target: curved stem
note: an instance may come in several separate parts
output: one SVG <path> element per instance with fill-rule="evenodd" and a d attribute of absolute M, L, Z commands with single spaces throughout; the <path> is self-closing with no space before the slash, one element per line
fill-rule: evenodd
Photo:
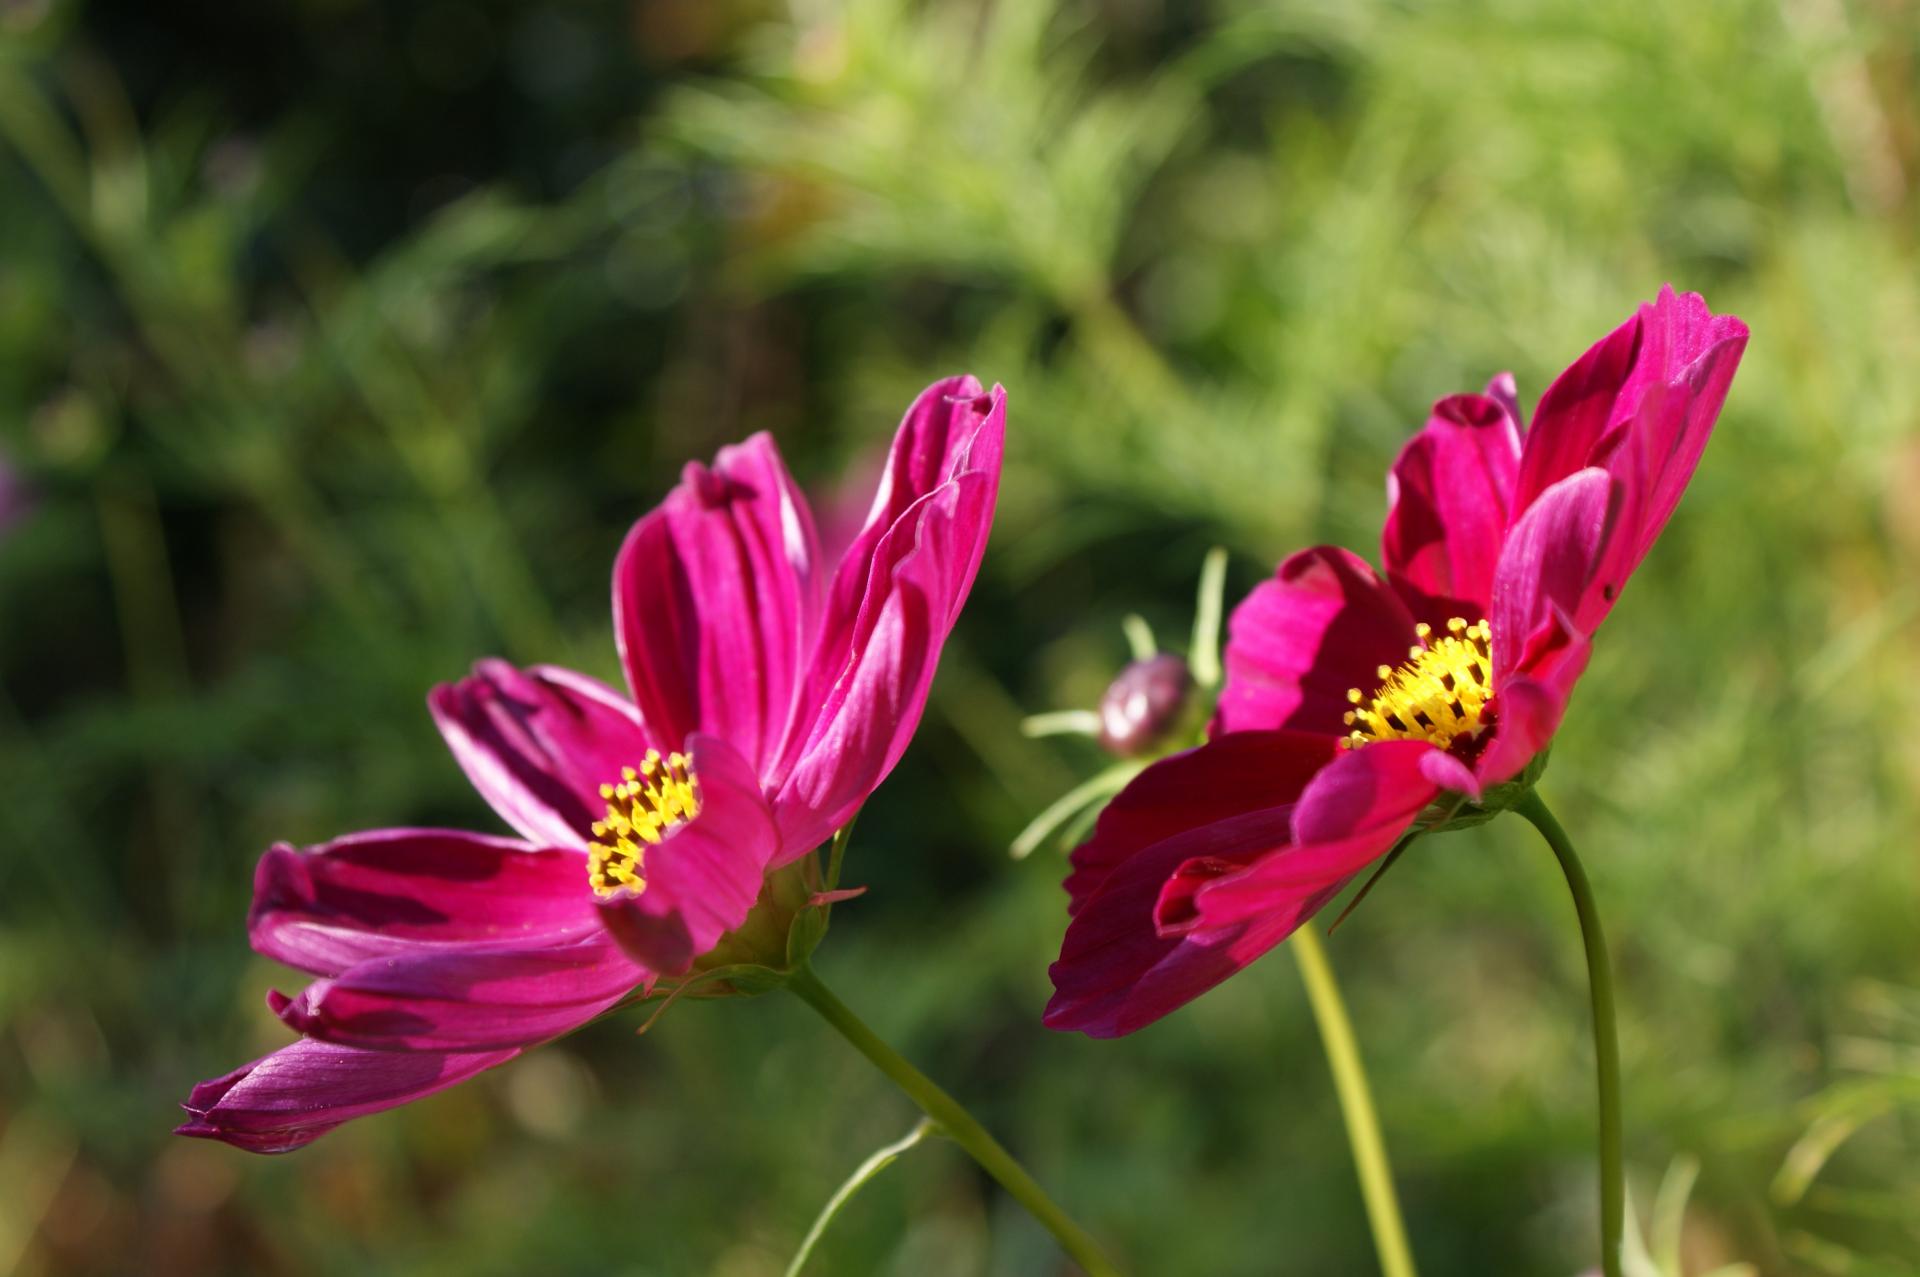
<path fill-rule="evenodd" d="M 1119 1270 L 1104 1255 L 1090 1236 L 1055 1203 L 1032 1177 L 967 1110 L 872 1031 L 821 982 L 809 965 L 803 964 L 790 975 L 786 987 L 808 1004 L 916 1103 L 946 1136 L 960 1146 L 1038 1221 L 1050 1231 L 1065 1250 L 1090 1277 L 1118 1277 Z"/>
<path fill-rule="evenodd" d="M 1310 925 L 1299 928 L 1287 943 L 1297 960 L 1334 1081 L 1383 1277 L 1415 1277 L 1416 1271 L 1395 1191 L 1388 1157 L 1377 1119 L 1369 1085 L 1347 1012 L 1321 939 Z"/>
<path fill-rule="evenodd" d="M 1602 1270 L 1606 1277 L 1621 1277 L 1625 1212 L 1625 1195 L 1619 1054 L 1613 983 L 1605 940 L 1590 883 L 1566 833 L 1534 789 L 1512 808 L 1535 826 L 1556 855 L 1573 898 L 1583 937 L 1590 985 L 1599 1105 L 1600 1215 L 1602 1239 Z"/>

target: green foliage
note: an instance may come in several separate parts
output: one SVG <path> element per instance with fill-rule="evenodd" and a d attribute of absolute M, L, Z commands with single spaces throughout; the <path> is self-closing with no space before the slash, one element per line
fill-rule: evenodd
<path fill-rule="evenodd" d="M 1658 1271 L 1695 1277 L 1743 1261 L 1770 1275 L 1915 1272 L 1914 1050 L 1915 906 L 1920 528 L 1920 299 L 1914 15 L 1878 0 L 1205 3 L 804 0 L 774 3 L 336 0 L 208 17 L 123 3 L 19 3 L 0 13 L 0 447 L 37 493 L 0 547 L 0 1266 L 24 1272 L 778 1274 L 845 1169 L 911 1121 L 904 1103 L 790 999 L 685 1001 L 642 1039 L 634 1011 L 450 1093 L 273 1160 L 168 1138 L 168 1113 L 187 1088 L 284 1040 L 260 993 L 295 977 L 245 954 L 250 865 L 265 845 L 406 822 L 495 826 L 438 744 L 421 697 L 486 653 L 616 675 L 604 584 L 618 538 L 692 456 L 767 427 L 816 493 L 883 440 L 914 389 L 963 367 L 1010 388 L 1012 450 L 995 541 L 913 750 L 860 818 L 830 939 L 813 959 L 854 1006 L 966 1101 L 1137 1273 L 1364 1273 L 1373 1262 L 1325 1070 L 1291 964 L 1268 961 L 1164 1024 L 1115 1044 L 1055 1036 L 1037 1026 L 1064 917 L 1052 844 L 1014 864 L 1005 850 L 1030 819 L 1102 765 L 1086 741 L 1021 735 L 1024 715 L 1092 705 L 1125 655 L 1121 617 L 1183 634 L 1205 548 L 1230 546 L 1229 600 L 1302 543 L 1376 539 L 1385 464 L 1434 399 L 1512 368 L 1524 399 L 1667 279 L 1750 321 L 1755 340 L 1693 489 L 1602 635 L 1545 784 L 1585 853 L 1619 963 L 1629 1153 Z M 1591 1264 L 1591 1068 L 1574 920 L 1545 849 L 1504 821 L 1415 847 L 1331 943 L 1375 1081 L 1423 1273 L 1574 1273 Z M 810 1272 L 962 1274 L 1058 1272 L 1052 1244 L 942 1143 L 875 1179 L 822 1239 Z M 1698 1181 L 1657 1196 L 1660 1172 L 1692 1157 Z"/>

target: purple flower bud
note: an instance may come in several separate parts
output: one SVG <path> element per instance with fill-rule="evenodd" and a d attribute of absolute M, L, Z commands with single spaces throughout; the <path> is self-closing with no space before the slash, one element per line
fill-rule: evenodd
<path fill-rule="evenodd" d="M 1179 725 L 1194 681 L 1184 658 L 1167 652 L 1129 663 L 1112 682 L 1099 703 L 1100 728 L 1098 738 L 1103 747 L 1116 755 L 1131 756 L 1149 753 Z"/>

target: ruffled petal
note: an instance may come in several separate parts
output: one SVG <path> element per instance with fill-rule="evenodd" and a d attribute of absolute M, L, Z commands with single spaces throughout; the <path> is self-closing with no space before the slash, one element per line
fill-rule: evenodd
<path fill-rule="evenodd" d="M 412 951 L 362 963 L 334 978 L 316 981 L 295 997 L 271 994 L 269 1006 L 293 1029 L 317 1040 L 382 1051 L 483 1051 L 530 1045 L 573 1031 L 651 982 L 648 973 L 635 965 L 602 933 L 582 941 L 549 947 L 463 947 Z"/>
<path fill-rule="evenodd" d="M 1524 430 L 1524 417 L 1520 409 L 1514 375 L 1509 371 L 1504 371 L 1492 377 L 1483 391 L 1484 395 L 1499 404 L 1508 417 L 1512 429 L 1517 436 Z"/>
<path fill-rule="evenodd" d="M 597 901 L 601 920 L 631 958 L 659 976 L 679 976 L 729 932 L 744 924 L 757 899 L 766 873 L 780 851 L 780 835 L 750 763 L 722 739 L 696 733 L 689 746 L 701 807 L 696 818 L 672 830 L 661 844 L 648 848 L 643 868 L 644 890 Z"/>
<path fill-rule="evenodd" d="M 554 944 L 596 932 L 599 923 L 590 906 L 585 854 L 571 849 L 538 849 L 515 841 L 452 830 L 391 829 L 354 834 L 305 850 L 276 844 L 259 861 L 248 927 L 253 947 L 264 956 L 319 975 L 336 975 L 357 964 L 419 949 L 514 942 Z"/>
<path fill-rule="evenodd" d="M 515 1057 L 517 1050 L 454 1054 L 375 1052 L 302 1039 L 228 1074 L 197 1085 L 183 1106 L 190 1116 L 174 1133 L 220 1141 L 255 1153 L 281 1153 L 302 1147 L 348 1120 L 389 1109 L 435 1093 Z"/>
<path fill-rule="evenodd" d="M 1186 830 L 1138 852 L 1114 869 L 1071 919 L 1058 960 L 1048 968 L 1055 990 L 1042 1019 L 1049 1028 L 1105 1038 L 1132 1033 L 1206 992 L 1263 954 L 1273 943 L 1258 926 L 1173 935 L 1156 926 L 1156 909 L 1170 880 L 1182 874 L 1207 878 L 1242 867 L 1289 837 L 1290 807 L 1245 813 Z"/>
<path fill-rule="evenodd" d="M 1612 589 L 1601 597 L 1609 605 L 1650 549 L 1675 509 L 1704 451 L 1746 344 L 1744 325 L 1737 336 L 1716 345 L 1672 381 L 1650 387 L 1630 424 L 1616 433 L 1617 442 L 1604 463 L 1623 487 L 1622 532 L 1614 540 L 1601 572 Z M 1578 618 L 1588 630 L 1599 623 L 1605 609 L 1598 614 Z"/>
<path fill-rule="evenodd" d="M 1267 851 L 1238 872 L 1215 877 L 1194 892 L 1185 928 L 1195 935 L 1247 926 L 1271 948 L 1331 900 L 1357 874 L 1386 854 L 1439 792 L 1423 765 L 1433 746 L 1417 741 L 1385 741 L 1346 752 L 1315 777 L 1291 812 L 1291 840 Z"/>
<path fill-rule="evenodd" d="M 619 778 L 621 767 L 638 765 L 650 745 L 647 732 L 636 710 L 617 692 L 589 677 L 556 667 L 533 667 L 523 672 L 502 660 L 479 661 L 471 677 L 432 689 L 428 706 L 445 740 L 474 787 L 509 825 L 533 842 L 546 846 L 580 846 L 604 808 L 597 787 Z"/>
<path fill-rule="evenodd" d="M 1271 949 L 1334 896 L 1354 875 L 1385 853 L 1439 790 L 1423 773 L 1422 762 L 1434 749 L 1421 742 L 1386 742 L 1338 753 L 1307 782 L 1297 802 L 1233 815 L 1167 837 L 1120 861 L 1088 895 L 1071 921 L 1059 960 L 1049 970 L 1057 990 L 1044 1017 L 1048 1026 L 1106 1037 L 1130 1033 L 1200 995 Z"/>
<path fill-rule="evenodd" d="M 777 748 L 789 729 L 803 657 L 818 625 L 820 584 L 818 539 L 806 500 L 789 475 L 770 437 L 760 433 L 741 445 L 721 449 L 712 468 L 690 462 L 679 485 L 631 530 L 616 560 L 612 590 L 616 638 L 635 702 L 663 751 L 678 749 L 696 731 L 725 738 L 758 768 L 771 772 Z"/>
<path fill-rule="evenodd" d="M 1072 871 L 1066 880 L 1070 913 L 1077 913 L 1117 868 L 1141 852 L 1183 832 L 1255 811 L 1293 803 L 1315 773 L 1338 754 L 1338 744 L 1330 735 L 1277 731 L 1228 733 L 1198 748 L 1159 760 L 1136 777 L 1102 810 L 1091 838 L 1072 852 Z"/>
<path fill-rule="evenodd" d="M 1620 514 L 1621 486 L 1606 470 L 1589 467 L 1561 480 L 1535 501 L 1509 533 L 1496 573 L 1491 619 L 1494 688 L 1502 689 L 1513 672 L 1533 665 L 1537 635 L 1550 631 L 1565 616 L 1567 629 L 1587 631 L 1581 620 L 1609 607 L 1617 588 L 1598 572 Z"/>
<path fill-rule="evenodd" d="M 1396 593 L 1358 556 L 1338 547 L 1318 547 L 1295 554 L 1280 564 L 1274 579 L 1260 585 L 1232 612 L 1225 654 L 1226 678 L 1214 726 L 1216 732 L 1287 728 L 1344 736 L 1349 688 L 1367 690 L 1378 686 L 1377 667 L 1401 664 L 1414 640 L 1414 619 Z"/>
<path fill-rule="evenodd" d="M 1520 774 L 1551 741 L 1562 720 L 1572 688 L 1587 665 L 1591 644 L 1586 637 L 1576 632 L 1562 618 L 1538 635 L 1532 645 L 1533 662 L 1528 672 L 1515 674 L 1501 687 L 1490 711 L 1495 718 L 1491 738 L 1475 763 L 1475 774 L 1481 788 L 1499 785 Z"/>
<path fill-rule="evenodd" d="M 988 539 L 998 489 L 1005 420 L 1005 391 L 981 393 L 969 378 L 926 391 L 902 427 L 874 513 L 840 566 L 797 721 L 811 724 L 789 753 L 794 763 L 777 791 L 776 807 L 788 855 L 803 855 L 844 823 L 896 764 L 918 725 L 942 648 L 971 587 Z M 944 473 L 930 490 L 920 486 Z"/>
<path fill-rule="evenodd" d="M 1620 445 L 1614 434 L 1628 426 L 1652 388 L 1692 377 L 1695 365 L 1716 348 L 1727 347 L 1728 354 L 1715 357 L 1736 364 L 1747 339 L 1747 327 L 1734 316 L 1714 316 L 1698 294 L 1676 295 L 1669 285 L 1621 326 L 1587 351 L 1553 383 L 1539 404 L 1526 439 L 1513 506 L 1515 518 L 1551 486 L 1580 469 L 1596 464 Z M 1724 380 L 1706 415 L 1708 427 L 1726 390 Z"/>
<path fill-rule="evenodd" d="M 1388 476 L 1388 513 L 1382 536 L 1382 556 L 1390 580 L 1413 602 L 1416 618 L 1438 626 L 1456 615 L 1473 622 L 1486 615 L 1520 458 L 1520 434 L 1507 406 L 1487 395 L 1456 395 L 1437 402 L 1427 425 L 1405 445 Z"/>

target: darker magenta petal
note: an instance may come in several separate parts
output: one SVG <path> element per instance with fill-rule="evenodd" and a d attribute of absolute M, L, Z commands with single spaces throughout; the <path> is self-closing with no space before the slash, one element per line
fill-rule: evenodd
<path fill-rule="evenodd" d="M 1567 700 L 1560 691 L 1541 681 L 1522 676 L 1513 678 L 1501 692 L 1497 704 L 1497 721 L 1490 740 L 1476 764 L 1476 777 L 1483 788 L 1501 784 L 1520 774 L 1550 743 L 1564 715 Z M 1584 668 L 1584 647 L 1580 666 Z"/>
<path fill-rule="evenodd" d="M 791 478 L 770 436 L 759 433 L 743 444 L 721 449 L 711 468 L 692 462 L 663 504 L 636 523 L 619 552 L 612 579 L 615 634 L 634 700 L 663 751 L 677 750 L 697 730 L 725 738 L 766 775 L 775 770 L 775 752 L 788 734 L 803 662 L 818 625 L 822 581 L 818 539 L 806 500 Z"/>
<path fill-rule="evenodd" d="M 1058 959 L 1048 970 L 1055 990 L 1043 1017 L 1047 1027 L 1102 1037 L 1120 1036 L 1144 1027 L 1211 989 L 1268 950 L 1272 943 L 1259 925 L 1199 932 L 1160 927 L 1161 900 L 1170 880 L 1192 882 L 1247 863 L 1288 838 L 1290 810 L 1285 805 L 1228 817 L 1187 829 L 1139 851 L 1112 871 L 1072 917 Z"/>
<path fill-rule="evenodd" d="M 1403 661 L 1414 638 L 1414 619 L 1396 593 L 1359 557 L 1338 547 L 1318 547 L 1295 554 L 1280 565 L 1274 579 L 1261 584 L 1232 612 L 1225 654 L 1226 679 L 1215 723 L 1216 732 L 1289 728 L 1344 736 L 1349 688 L 1371 689 L 1378 685 L 1377 667 Z"/>
<path fill-rule="evenodd" d="M 1583 354 L 1553 382 L 1537 406 L 1526 438 L 1511 513 L 1516 520 L 1552 485 L 1591 464 L 1592 457 L 1614 415 L 1622 391 L 1632 377 L 1641 348 L 1643 317 L 1637 313 Z"/>
<path fill-rule="evenodd" d="M 1434 747 L 1418 741 L 1389 740 L 1342 752 L 1307 784 L 1294 808 L 1293 840 L 1302 846 L 1331 843 L 1389 828 L 1395 838 L 1432 797 L 1432 784 L 1426 777 L 1422 762 Z"/>
<path fill-rule="evenodd" d="M 648 848 L 643 868 L 645 888 L 637 894 L 625 893 L 597 902 L 603 924 L 633 961 L 662 978 L 681 975 L 727 933 L 743 925 L 757 900 L 766 872 L 781 849 L 780 835 L 750 763 L 724 741 L 697 733 L 690 742 L 691 770 L 697 780 L 700 808 L 696 818 L 670 831 L 662 843 Z"/>
<path fill-rule="evenodd" d="M 649 736 L 636 711 L 616 691 L 585 676 L 555 667 L 536 667 L 522 671 L 503 661 L 485 660 L 466 679 L 434 688 L 428 706 L 445 740 L 475 788 L 508 824 L 536 843 L 548 846 L 582 845 L 590 823 L 604 813 L 598 786 L 618 779 L 621 767 L 638 765 L 649 747 Z"/>
<path fill-rule="evenodd" d="M 516 1050 L 455 1054 L 374 1052 L 303 1039 L 223 1076 L 196 1085 L 183 1106 L 190 1117 L 175 1134 L 217 1140 L 252 1152 L 277 1153 L 300 1148 L 348 1120 L 389 1109 L 440 1091 L 516 1056 Z"/>
<path fill-rule="evenodd" d="M 1327 903 L 1358 873 L 1386 853 L 1438 790 L 1422 775 L 1421 760 L 1432 748 L 1409 742 L 1389 742 L 1339 754 L 1309 780 L 1298 802 L 1228 816 L 1181 831 L 1134 852 L 1095 886 L 1072 918 L 1059 958 L 1049 970 L 1056 990 L 1044 1018 L 1049 1027 L 1107 1037 L 1130 1033 L 1184 1005 L 1265 954 Z"/>
<path fill-rule="evenodd" d="M 1319 769 L 1332 760 L 1339 750 L 1334 738 L 1318 734 L 1282 731 L 1227 733 L 1200 747 L 1158 761 L 1132 780 L 1102 811 L 1091 837 L 1074 851 L 1067 886 L 1070 912 L 1077 912 L 1119 866 L 1151 846 L 1187 831 L 1228 818 L 1292 803 Z"/>
<path fill-rule="evenodd" d="M 1387 853 L 1440 791 L 1427 774 L 1426 760 L 1437 751 L 1421 741 L 1385 741 L 1345 752 L 1313 778 L 1291 811 L 1291 838 L 1254 859 L 1244 870 L 1202 884 L 1193 897 L 1196 933 L 1240 926 L 1258 926 L 1274 945 L 1316 913 L 1355 876 Z"/>
<path fill-rule="evenodd" d="M 536 1044 L 576 1029 L 650 983 L 648 973 L 634 965 L 603 933 L 585 940 L 544 947 L 460 947 L 421 949 L 358 964 L 335 978 L 316 981 L 296 996 L 272 995 L 269 1005 L 292 1029 L 320 1041 L 384 1051 L 485 1051 Z"/>
<path fill-rule="evenodd" d="M 1513 416 L 1502 402 L 1486 395 L 1455 395 L 1436 404 L 1427 425 L 1407 443 L 1388 474 L 1388 512 L 1382 535 L 1382 559 L 1390 580 L 1414 605 L 1415 618 L 1440 627 L 1455 615 L 1471 622 L 1485 618 L 1519 466 L 1520 436 Z"/>
<path fill-rule="evenodd" d="M 1742 325 L 1738 333 L 1715 346 L 1671 382 L 1653 386 L 1643 398 L 1634 418 L 1614 435 L 1614 445 L 1603 462 L 1622 487 L 1624 498 L 1621 529 L 1600 572 L 1611 589 L 1598 598 L 1600 605 L 1575 618 L 1588 630 L 1595 626 L 1654 543 L 1678 503 L 1704 451 L 1745 348 L 1747 335 Z"/>
<path fill-rule="evenodd" d="M 1571 618 L 1570 627 L 1584 629 L 1578 619 L 1609 607 L 1619 588 L 1599 572 L 1621 521 L 1622 486 L 1604 469 L 1588 468 L 1562 479 L 1539 498 L 1520 519 L 1509 534 L 1496 572 L 1491 622 L 1496 691 L 1513 672 L 1531 666 L 1533 637 L 1562 617 Z"/>
<path fill-rule="evenodd" d="M 1659 498 L 1643 502 L 1647 509 L 1661 512 L 1642 521 L 1657 533 L 1697 460 L 1749 335 L 1746 325 L 1734 316 L 1715 316 L 1697 294 L 1676 294 L 1666 286 L 1657 298 L 1589 350 L 1553 383 L 1539 404 L 1526 439 L 1512 511 L 1516 519 L 1547 489 L 1575 472 L 1618 454 L 1645 426 L 1635 422 L 1657 388 L 1682 385 L 1697 408 L 1690 427 L 1665 441 L 1638 440 L 1631 447 L 1679 462 L 1659 467 L 1667 476 Z"/>
<path fill-rule="evenodd" d="M 335 975 L 358 963 L 419 949 L 510 942 L 551 944 L 594 933 L 598 925 L 590 906 L 584 853 L 570 849 L 537 849 L 512 840 L 448 830 L 396 829 L 354 834 L 302 851 L 281 843 L 264 854 L 256 871 L 254 900 L 248 923 L 252 946 L 264 956 L 319 975 Z"/>
<path fill-rule="evenodd" d="M 1267 953 L 1337 895 L 1354 876 L 1384 855 L 1438 790 L 1421 773 L 1422 758 L 1435 752 L 1425 744 L 1387 742 L 1341 753 L 1313 777 L 1296 803 L 1233 816 L 1173 836 L 1143 849 L 1114 869 L 1073 917 L 1058 961 L 1049 969 L 1056 991 L 1044 1018 L 1048 1026 L 1106 1037 L 1130 1033 L 1184 1005 Z"/>

